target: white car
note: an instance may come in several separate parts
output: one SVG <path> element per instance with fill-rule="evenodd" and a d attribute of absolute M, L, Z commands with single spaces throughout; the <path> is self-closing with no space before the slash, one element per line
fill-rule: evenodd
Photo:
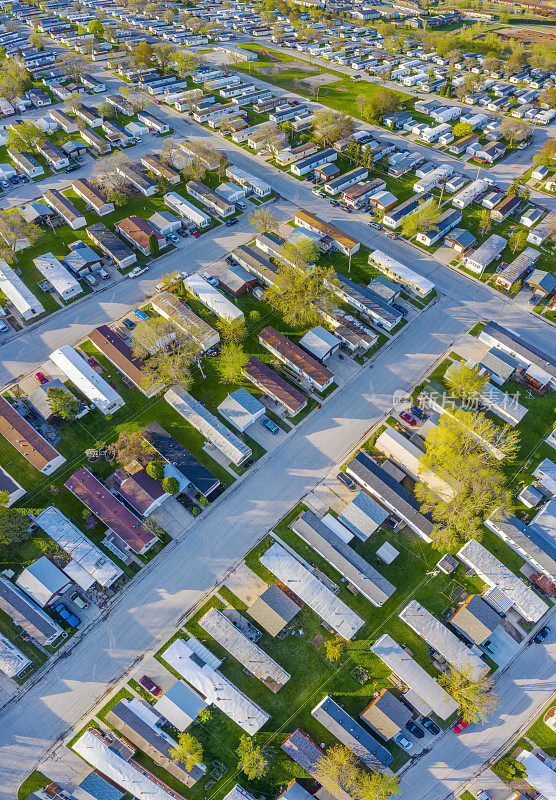
<path fill-rule="evenodd" d="M 315 188 L 311 190 L 313 195 L 320 197 L 322 196 L 322 193 L 320 189 L 316 188 Z"/>
<path fill-rule="evenodd" d="M 130 278 L 134 278 L 139 276 L 143 274 L 147 271 L 148 271 L 148 266 L 144 265 L 142 266 L 138 266 L 136 267 L 128 273 L 128 277 Z"/>
<path fill-rule="evenodd" d="M 413 747 L 413 743 L 408 739 L 401 733 L 399 733 L 393 737 L 393 740 L 400 746 L 407 751 L 411 750 Z"/>

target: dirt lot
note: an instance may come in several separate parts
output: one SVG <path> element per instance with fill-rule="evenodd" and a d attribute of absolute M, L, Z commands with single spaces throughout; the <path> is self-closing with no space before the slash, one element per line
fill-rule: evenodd
<path fill-rule="evenodd" d="M 553 27 L 554 33 L 546 33 L 540 30 L 527 29 L 523 28 L 507 28 L 497 32 L 500 37 L 504 39 L 512 39 L 521 41 L 526 46 L 530 47 L 534 45 L 540 45 L 552 47 L 556 47 L 556 26 Z"/>
<path fill-rule="evenodd" d="M 295 61 L 287 61 L 285 62 L 277 62 L 268 67 L 257 67 L 258 71 L 264 74 L 268 74 L 269 75 L 278 73 L 284 71 L 297 70 L 309 74 L 319 69 L 318 67 L 312 67 L 305 62 Z"/>

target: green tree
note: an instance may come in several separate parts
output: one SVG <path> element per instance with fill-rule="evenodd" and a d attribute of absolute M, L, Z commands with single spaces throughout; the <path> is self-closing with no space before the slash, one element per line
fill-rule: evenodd
<path fill-rule="evenodd" d="M 252 738 L 246 735 L 242 735 L 240 739 L 240 744 L 237 750 L 238 758 L 238 769 L 242 770 L 249 780 L 257 780 L 263 777 L 267 772 L 270 765 L 268 759 L 260 746 L 255 743 Z"/>
<path fill-rule="evenodd" d="M 509 246 L 513 253 L 523 250 L 526 245 L 527 237 L 528 233 L 527 230 L 517 229 L 513 231 L 509 238 Z"/>
<path fill-rule="evenodd" d="M 160 481 L 164 480 L 164 463 L 159 460 L 152 460 L 147 464 L 146 471 L 149 476 L 155 480 Z"/>
<path fill-rule="evenodd" d="M 511 117 L 504 117 L 501 122 L 500 129 L 502 135 L 512 147 L 517 142 L 522 142 L 530 136 L 532 128 L 531 123 L 526 120 L 522 120 Z"/>
<path fill-rule="evenodd" d="M 35 31 L 29 38 L 29 43 L 40 51 L 43 51 L 45 46 L 45 40 L 43 35 L 39 31 Z"/>
<path fill-rule="evenodd" d="M 485 236 L 492 227 L 492 223 L 490 211 L 489 209 L 484 209 L 481 213 L 479 219 L 479 229 L 481 236 Z"/>
<path fill-rule="evenodd" d="M 153 50 L 154 54 L 163 73 L 165 73 L 167 69 L 172 62 L 172 57 L 176 46 L 168 42 L 161 42 L 154 45 Z"/>
<path fill-rule="evenodd" d="M 391 796 L 399 793 L 399 783 L 400 779 L 395 775 L 391 774 L 384 774 L 378 771 L 370 773 L 360 770 L 356 780 L 353 792 L 353 796 L 359 800 L 387 800 Z"/>
<path fill-rule="evenodd" d="M 179 50 L 172 54 L 172 63 L 178 75 L 182 78 L 186 77 L 196 70 L 200 62 L 200 58 L 195 52 L 189 51 L 183 51 Z"/>
<path fill-rule="evenodd" d="M 509 756 L 505 756 L 496 763 L 496 770 L 497 772 L 503 780 L 509 783 L 516 779 L 526 779 L 527 773 L 525 766 L 518 760 Z"/>
<path fill-rule="evenodd" d="M 177 478 L 173 476 L 167 476 L 162 479 L 162 488 L 165 493 L 174 495 L 178 493 L 180 486 L 179 482 Z"/>
<path fill-rule="evenodd" d="M 248 360 L 248 356 L 239 344 L 224 344 L 221 348 L 220 355 L 218 356 L 216 366 L 222 381 L 226 383 L 237 383 L 241 378 L 243 368 Z"/>
<path fill-rule="evenodd" d="M 118 113 L 115 107 L 110 103 L 106 101 L 103 101 L 98 104 L 97 110 L 100 116 L 104 119 L 112 120 L 116 120 L 118 116 Z"/>
<path fill-rule="evenodd" d="M 17 150 L 24 148 L 35 153 L 38 145 L 43 144 L 47 139 L 47 133 L 32 122 L 22 122 L 9 129 L 6 142 L 8 146 Z"/>
<path fill-rule="evenodd" d="M 149 43 L 143 42 L 139 42 L 135 47 L 133 53 L 133 59 L 136 64 L 147 67 L 152 66 L 153 60 L 153 50 Z"/>
<path fill-rule="evenodd" d="M 334 288 L 338 282 L 333 268 L 319 265 L 305 271 L 283 262 L 279 264 L 275 281 L 266 291 L 266 299 L 275 309 L 281 313 L 287 325 L 294 327 L 304 327 L 317 324 L 321 321 L 322 310 L 330 309 L 336 299 Z"/>
<path fill-rule="evenodd" d="M 314 138 L 317 142 L 323 146 L 327 146 L 337 141 L 349 138 L 353 133 L 355 129 L 355 123 L 353 118 L 327 108 L 314 111 L 314 120 L 313 124 Z"/>
<path fill-rule="evenodd" d="M 403 219 L 401 225 L 403 235 L 407 238 L 413 238 L 417 233 L 424 232 L 431 230 L 437 230 L 437 223 L 442 213 L 439 205 L 434 201 L 427 205 L 423 205 L 414 212 Z"/>
<path fill-rule="evenodd" d="M 226 345 L 236 345 L 240 343 L 246 338 L 247 330 L 245 323 L 243 319 L 233 319 L 222 318 L 217 321 L 216 326 L 220 334 L 222 342 Z"/>
<path fill-rule="evenodd" d="M 7 508 L 7 504 L 9 500 L 9 493 L 6 491 L 0 491 L 0 543 L 4 545 L 9 545 L 25 541 L 29 536 L 29 527 L 30 521 L 23 510 Z"/>
<path fill-rule="evenodd" d="M 208 722 L 213 716 L 213 710 L 209 705 L 199 710 L 198 717 L 199 721 L 202 723 Z"/>
<path fill-rule="evenodd" d="M 469 723 L 480 722 L 486 722 L 489 717 L 499 705 L 499 699 L 493 690 L 494 682 L 493 677 L 485 676 L 477 681 L 472 678 L 469 669 L 458 670 L 451 666 L 448 672 L 441 674 L 437 681 L 455 700 L 464 719 Z"/>
<path fill-rule="evenodd" d="M 79 400 L 71 395 L 68 391 L 59 387 L 47 388 L 47 400 L 52 414 L 65 420 L 73 420 L 79 412 L 80 406 Z"/>
<path fill-rule="evenodd" d="M 152 232 L 149 236 L 149 248 L 151 256 L 156 257 L 159 253 L 159 245 L 158 238 L 155 232 Z"/>
<path fill-rule="evenodd" d="M 12 207 L 8 209 L 0 210 L 0 237 L 5 242 L 8 253 L 4 253 L 3 257 L 10 261 L 21 242 L 30 243 L 25 246 L 32 246 L 37 243 L 41 237 L 43 232 L 39 226 L 26 221 L 23 217 L 18 207 Z"/>
<path fill-rule="evenodd" d="M 332 662 L 338 661 L 345 652 L 346 646 L 345 641 L 339 638 L 332 639 L 325 639 L 324 646 L 327 659 Z"/>
<path fill-rule="evenodd" d="M 402 103 L 398 94 L 392 90 L 383 88 L 375 92 L 363 110 L 363 118 L 368 121 L 379 122 L 384 114 L 396 112 Z"/>
<path fill-rule="evenodd" d="M 177 384 L 184 389 L 188 389 L 191 384 L 191 366 L 199 359 L 200 351 L 192 339 L 184 334 L 171 320 L 155 317 L 139 322 L 134 331 L 134 337 L 132 346 L 134 355 L 143 360 L 142 373 L 143 382 L 146 387 L 156 387 L 162 390 L 164 386 Z"/>
<path fill-rule="evenodd" d="M 94 19 L 89 22 L 88 27 L 88 32 L 94 34 L 95 38 L 100 39 L 104 36 L 104 27 L 99 19 Z"/>
<path fill-rule="evenodd" d="M 473 133 L 473 126 L 469 123 L 463 122 L 459 122 L 454 125 L 452 129 L 452 133 L 457 139 L 465 137 Z"/>
<path fill-rule="evenodd" d="M 458 363 L 445 377 L 448 387 L 457 397 L 466 399 L 480 397 L 484 390 L 489 378 L 488 374 L 480 375 L 477 367 L 468 367 L 463 361 Z"/>
<path fill-rule="evenodd" d="M 177 747 L 170 749 L 169 753 L 173 762 L 177 764 L 184 763 L 186 771 L 190 771 L 202 761 L 203 753 L 202 747 L 198 740 L 190 733 L 185 732 L 180 734 Z"/>
<path fill-rule="evenodd" d="M 352 793 L 356 784 L 359 774 L 355 755 L 345 746 L 339 744 L 328 748 L 324 757 L 318 760 L 314 767 L 313 777 L 318 781 L 327 792 L 336 797 Z"/>
<path fill-rule="evenodd" d="M 249 216 L 249 222 L 262 234 L 266 233 L 277 234 L 279 227 L 279 220 L 272 210 L 262 207 L 254 210 Z"/>

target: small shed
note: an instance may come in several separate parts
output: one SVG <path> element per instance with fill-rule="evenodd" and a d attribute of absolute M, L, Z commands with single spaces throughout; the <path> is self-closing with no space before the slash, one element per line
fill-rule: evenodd
<path fill-rule="evenodd" d="M 394 548 L 389 542 L 385 542 L 376 552 L 376 556 L 386 564 L 391 564 L 399 554 L 399 551 Z"/>
<path fill-rule="evenodd" d="M 339 521 L 342 523 L 362 541 L 366 541 L 389 516 L 389 512 L 369 495 L 364 492 L 360 492 L 346 507 L 338 517 Z"/>
<path fill-rule="evenodd" d="M 249 608 L 248 612 L 251 617 L 272 636 L 277 636 L 283 629 L 296 615 L 300 611 L 300 607 L 283 591 L 275 584 L 271 584 L 257 599 Z"/>
<path fill-rule="evenodd" d="M 183 681 L 178 680 L 173 685 L 154 705 L 154 710 L 158 712 L 172 725 L 180 732 L 185 731 L 194 721 L 198 716 L 199 712 L 204 709 L 207 705 L 205 701 L 196 691 Z"/>
<path fill-rule="evenodd" d="M 340 168 L 334 163 L 328 163 L 314 169 L 314 174 L 316 179 L 322 182 L 327 182 L 339 176 L 340 174 Z"/>
<path fill-rule="evenodd" d="M 43 556 L 31 564 L 24 570 L 16 581 L 17 585 L 42 607 L 46 606 L 59 599 L 72 584 L 67 575 L 45 556 Z"/>
<path fill-rule="evenodd" d="M 240 265 L 234 265 L 223 272 L 218 278 L 219 284 L 228 292 L 237 298 L 241 296 L 257 285 L 258 281 L 257 277 L 250 273 Z"/>
<path fill-rule="evenodd" d="M 177 231 L 182 227 L 181 220 L 166 210 L 161 210 L 152 215 L 148 220 L 149 224 L 165 237 L 170 233 Z"/>
<path fill-rule="evenodd" d="M 367 286 L 367 289 L 371 290 L 387 303 L 390 303 L 396 300 L 401 294 L 401 287 L 397 284 L 383 276 L 378 276 L 371 281 Z"/>
<path fill-rule="evenodd" d="M 243 188 L 231 182 L 225 182 L 216 187 L 216 193 L 225 199 L 229 203 L 236 203 L 238 200 L 242 200 L 246 194 Z"/>
<path fill-rule="evenodd" d="M 533 508 L 537 506 L 544 496 L 538 489 L 531 485 L 528 485 L 523 488 L 518 496 L 518 500 L 528 508 Z"/>
<path fill-rule="evenodd" d="M 403 703 L 389 690 L 383 689 L 360 714 L 361 718 L 378 734 L 385 740 L 388 741 L 401 732 L 407 722 L 412 719 L 413 715 L 412 711 Z"/>
<path fill-rule="evenodd" d="M 229 394 L 217 409 L 220 415 L 235 428 L 241 432 L 243 432 L 265 413 L 265 406 L 246 390 L 243 387 Z"/>
<path fill-rule="evenodd" d="M 299 343 L 305 350 L 321 362 L 325 362 L 333 353 L 337 352 L 341 345 L 341 340 L 321 326 L 318 326 L 308 331 L 301 339 Z"/>
<path fill-rule="evenodd" d="M 28 397 L 28 401 L 39 415 L 45 420 L 50 420 L 53 416 L 48 396 L 48 389 L 61 389 L 72 399 L 77 399 L 67 387 L 58 379 L 54 379 L 42 384 L 35 389 Z M 83 408 L 83 411 L 86 412 L 87 408 Z"/>

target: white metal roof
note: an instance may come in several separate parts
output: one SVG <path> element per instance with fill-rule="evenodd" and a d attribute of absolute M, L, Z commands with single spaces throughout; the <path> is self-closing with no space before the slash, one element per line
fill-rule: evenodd
<path fill-rule="evenodd" d="M 43 607 L 51 600 L 52 596 L 61 591 L 70 584 L 69 578 L 51 561 L 45 555 L 31 564 L 21 573 L 16 582 L 19 587 L 23 590 L 42 607 Z"/>
<path fill-rule="evenodd" d="M 207 282 L 201 275 L 195 273 L 184 279 L 184 284 L 201 303 L 211 310 L 220 318 L 232 321 L 245 319 L 242 311 L 224 296 L 218 289 Z"/>
<path fill-rule="evenodd" d="M 434 678 L 427 672 L 394 640 L 388 635 L 384 633 L 371 647 L 372 652 L 386 664 L 399 679 L 411 689 L 443 720 L 447 719 L 457 710 L 457 703 L 443 688 L 439 686 Z"/>
<path fill-rule="evenodd" d="M 192 723 L 196 718 L 201 710 L 208 706 L 205 701 L 196 691 L 183 681 L 177 681 L 162 697 L 158 699 L 154 705 L 154 709 L 161 714 L 175 727 L 181 732 L 185 731 Z"/>
<path fill-rule="evenodd" d="M 322 360 L 326 358 L 334 348 L 336 348 L 341 344 L 341 340 L 321 326 L 317 326 L 309 331 L 300 339 L 299 344 L 317 359 Z"/>
<path fill-rule="evenodd" d="M 127 791 L 138 800 L 174 800 L 173 796 L 147 776 L 142 774 L 136 767 L 119 756 L 114 750 L 110 750 L 107 744 L 96 736 L 88 728 L 73 745 L 72 749 L 95 769 Z"/>
<path fill-rule="evenodd" d="M 83 291 L 79 283 L 56 257 L 50 252 L 40 255 L 33 259 L 35 265 L 38 271 L 48 280 L 59 295 L 64 298 L 78 294 Z"/>
<path fill-rule="evenodd" d="M 124 405 L 124 401 L 115 389 L 110 386 L 70 345 L 65 345 L 53 352 L 50 357 L 53 362 L 102 413 L 111 414 L 119 408 Z"/>
<path fill-rule="evenodd" d="M 236 428 L 242 431 L 264 413 L 265 408 L 263 404 L 242 387 L 227 396 L 218 407 L 218 412 L 231 424 Z"/>
<path fill-rule="evenodd" d="M 474 681 L 484 676 L 489 670 L 489 665 L 476 655 L 450 630 L 427 610 L 416 601 L 412 599 L 398 615 L 413 631 L 423 638 L 426 642 L 443 656 L 450 664 L 462 671 L 468 672 Z"/>
<path fill-rule="evenodd" d="M 334 595 L 323 583 L 278 543 L 274 543 L 259 559 L 261 563 L 304 602 L 342 637 L 348 640 L 353 638 L 365 622 L 339 598 Z"/>
<path fill-rule="evenodd" d="M 73 558 L 92 578 L 102 586 L 111 586 L 124 572 L 115 564 L 98 548 L 69 520 L 56 507 L 48 507 L 36 517 L 37 524 Z"/>
<path fill-rule="evenodd" d="M 254 735 L 266 723 L 270 716 L 242 692 L 216 669 L 204 660 L 197 642 L 183 639 L 177 639 L 162 653 L 162 658 L 195 689 L 206 699 L 207 703 L 215 705 L 249 734 Z"/>
<path fill-rule="evenodd" d="M 246 184 L 263 193 L 266 193 L 270 191 L 270 185 L 242 169 L 234 165 L 229 165 L 226 170 L 226 175 L 231 178 L 239 181 L 242 185 Z"/>
<path fill-rule="evenodd" d="M 10 266 L 2 259 L 0 259 L 0 290 L 23 316 L 28 319 L 32 316 L 38 316 L 46 310 L 32 292 Z"/>
<path fill-rule="evenodd" d="M 32 661 L 24 654 L 10 641 L 0 633 L 0 670 L 9 677 L 14 677 L 21 673 Z"/>
<path fill-rule="evenodd" d="M 476 540 L 467 541 L 456 555 L 472 569 L 491 587 L 497 587 L 528 620 L 536 622 L 549 610 L 546 603 L 516 575 L 504 565 L 488 550 Z"/>
<path fill-rule="evenodd" d="M 164 396 L 167 402 L 188 422 L 198 430 L 228 458 L 235 464 L 240 464 L 252 454 L 251 448 L 230 430 L 198 401 L 176 384 L 168 390 Z"/>
<path fill-rule="evenodd" d="M 354 533 L 347 528 L 340 520 L 335 517 L 328 511 L 322 518 L 321 520 L 324 525 L 344 542 L 347 544 L 353 539 Z"/>
<path fill-rule="evenodd" d="M 403 282 L 419 288 L 420 293 L 424 296 L 434 289 L 435 285 L 430 281 L 403 264 L 382 252 L 375 249 L 371 255 L 374 262 L 386 272 L 398 277 Z"/>

